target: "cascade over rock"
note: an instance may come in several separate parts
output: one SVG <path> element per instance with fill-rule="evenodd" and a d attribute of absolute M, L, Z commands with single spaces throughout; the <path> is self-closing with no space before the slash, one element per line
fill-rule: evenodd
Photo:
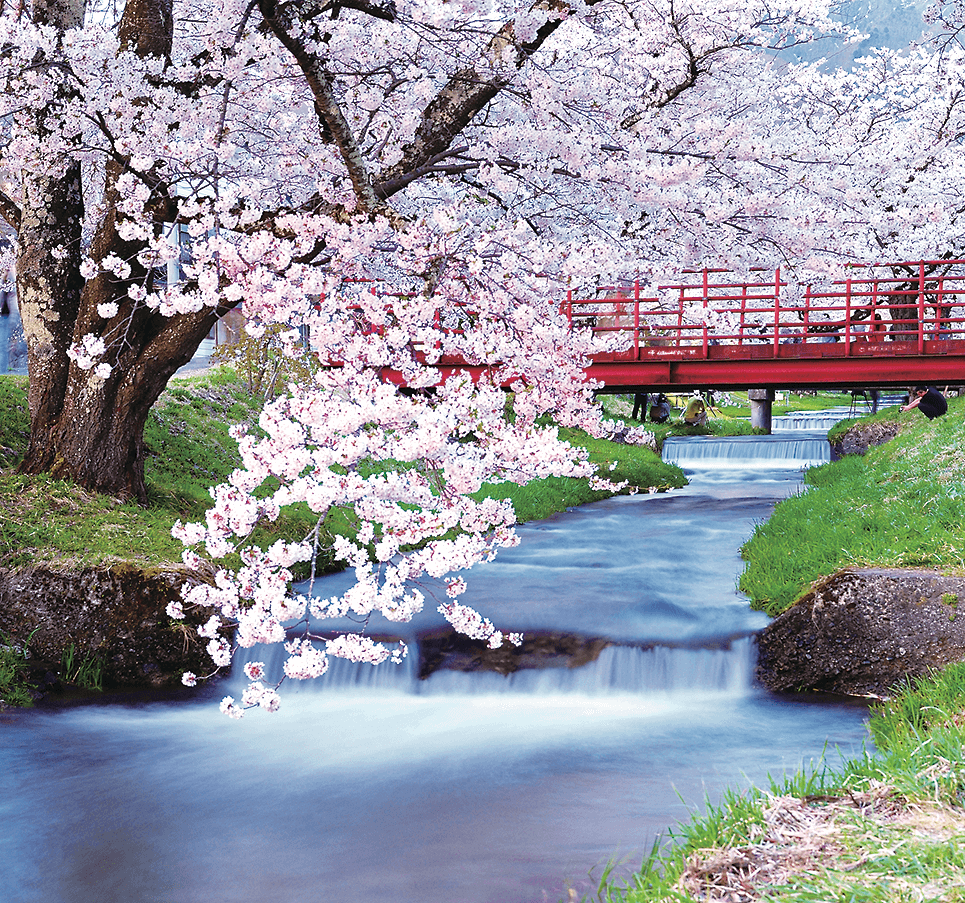
<path fill-rule="evenodd" d="M 204 648 L 208 640 L 200 638 L 190 618 L 175 623 L 165 612 L 168 602 L 180 599 L 180 588 L 185 582 L 196 583 L 204 578 L 198 572 L 178 565 L 143 567 L 122 561 L 100 566 L 72 567 L 65 562 L 43 564 L 16 571 L 0 571 L 0 631 L 27 647 L 34 661 L 60 664 L 62 654 L 73 645 L 76 661 L 92 655 L 102 664 L 104 686 L 161 686 L 179 684 L 184 669 L 204 673 L 211 670 L 211 661 Z"/>
<path fill-rule="evenodd" d="M 769 624 L 759 635 L 758 679 L 771 691 L 815 690 L 842 694 L 887 696 L 900 684 L 965 658 L 965 615 L 958 617 L 959 604 L 965 612 L 965 577 L 946 576 L 936 571 L 878 568 L 848 568 L 820 581 L 799 601 Z"/>
<path fill-rule="evenodd" d="M 609 641 L 603 638 L 585 637 L 561 631 L 527 631 L 519 648 L 507 642 L 492 650 L 485 642 L 448 630 L 425 633 L 419 637 L 420 666 L 419 677 L 424 678 L 441 669 L 460 671 L 494 671 L 501 674 L 510 674 L 522 669 L 536 669 L 561 667 L 578 668 L 597 659 L 601 651 L 609 645 Z"/>

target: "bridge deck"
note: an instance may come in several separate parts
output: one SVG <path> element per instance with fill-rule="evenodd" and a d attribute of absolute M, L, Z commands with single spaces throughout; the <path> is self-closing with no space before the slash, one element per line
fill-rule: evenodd
<path fill-rule="evenodd" d="M 706 355 L 642 355 L 636 360 L 619 359 L 616 355 L 596 355 L 587 371 L 589 377 L 605 384 L 604 392 L 617 392 L 660 387 L 738 389 L 751 387 L 802 388 L 831 385 L 843 387 L 905 387 L 915 384 L 965 384 L 965 340 L 926 342 L 922 355 L 886 343 L 865 347 L 830 347 L 815 354 L 809 348 L 792 348 L 782 354 L 734 354 L 731 348 L 711 348 Z"/>

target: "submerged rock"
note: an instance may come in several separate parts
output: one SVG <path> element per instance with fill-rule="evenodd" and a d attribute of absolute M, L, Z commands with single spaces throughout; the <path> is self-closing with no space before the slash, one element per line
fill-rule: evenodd
<path fill-rule="evenodd" d="M 763 685 L 774 691 L 816 690 L 842 694 L 886 696 L 902 683 L 965 658 L 965 577 L 946 576 L 936 571 L 876 568 L 852 568 L 838 572 L 815 585 L 803 598 L 768 625 L 758 637 L 759 657 L 756 675 Z"/>
<path fill-rule="evenodd" d="M 183 671 L 209 672 L 211 663 L 194 623 L 173 621 L 165 612 L 168 602 L 179 599 L 182 584 L 202 581 L 199 573 L 177 565 L 142 568 L 126 561 L 101 566 L 73 567 L 66 563 L 40 565 L 17 571 L 0 571 L 0 631 L 27 646 L 32 659 L 55 669 L 66 651 L 71 649 L 75 663 L 89 657 L 100 665 L 104 685 L 154 687 L 179 684 Z"/>

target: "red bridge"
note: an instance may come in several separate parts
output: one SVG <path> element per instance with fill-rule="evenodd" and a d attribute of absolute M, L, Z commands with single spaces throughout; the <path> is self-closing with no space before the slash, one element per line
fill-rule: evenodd
<path fill-rule="evenodd" d="M 659 287 L 660 296 L 644 297 L 638 284 L 598 289 L 592 298 L 568 294 L 562 308 L 573 329 L 591 329 L 595 335 L 621 338 L 621 350 L 595 354 L 586 373 L 610 394 L 661 389 L 787 389 L 831 386 L 846 388 L 906 387 L 916 384 L 965 384 L 965 260 L 920 261 L 847 266 L 847 278 L 830 282 L 821 290 L 784 281 L 779 270 L 746 282 L 729 279 L 727 270 L 709 269 L 685 274 L 689 281 Z M 446 358 L 436 363 L 441 375 L 464 369 L 478 375 L 484 367 Z M 404 385 L 405 379 L 399 371 L 384 369 L 383 378 Z"/>
<path fill-rule="evenodd" d="M 725 270 L 702 270 L 685 283 L 660 287 L 661 297 L 642 297 L 639 285 L 601 289 L 592 299 L 568 295 L 563 309 L 574 328 L 591 328 L 595 334 L 621 336 L 627 350 L 594 355 L 587 375 L 605 384 L 604 392 L 613 393 L 669 387 L 679 389 L 802 388 L 829 385 L 851 388 L 965 383 L 965 260 L 907 262 L 848 267 L 849 276 L 820 291 L 782 281 L 780 270 L 749 282 L 729 281 Z"/>

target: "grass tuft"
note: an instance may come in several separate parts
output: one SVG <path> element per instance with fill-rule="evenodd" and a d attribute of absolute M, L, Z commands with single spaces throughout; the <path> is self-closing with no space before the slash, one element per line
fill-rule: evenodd
<path fill-rule="evenodd" d="M 34 705 L 28 678 L 29 658 L 25 645 L 17 642 L 7 635 L 0 633 L 0 711 L 4 706 L 27 707 Z"/>
<path fill-rule="evenodd" d="M 60 675 L 66 683 L 89 690 L 101 691 L 103 687 L 103 662 L 95 655 L 89 653 L 79 657 L 72 642 L 64 651 L 61 658 Z"/>

